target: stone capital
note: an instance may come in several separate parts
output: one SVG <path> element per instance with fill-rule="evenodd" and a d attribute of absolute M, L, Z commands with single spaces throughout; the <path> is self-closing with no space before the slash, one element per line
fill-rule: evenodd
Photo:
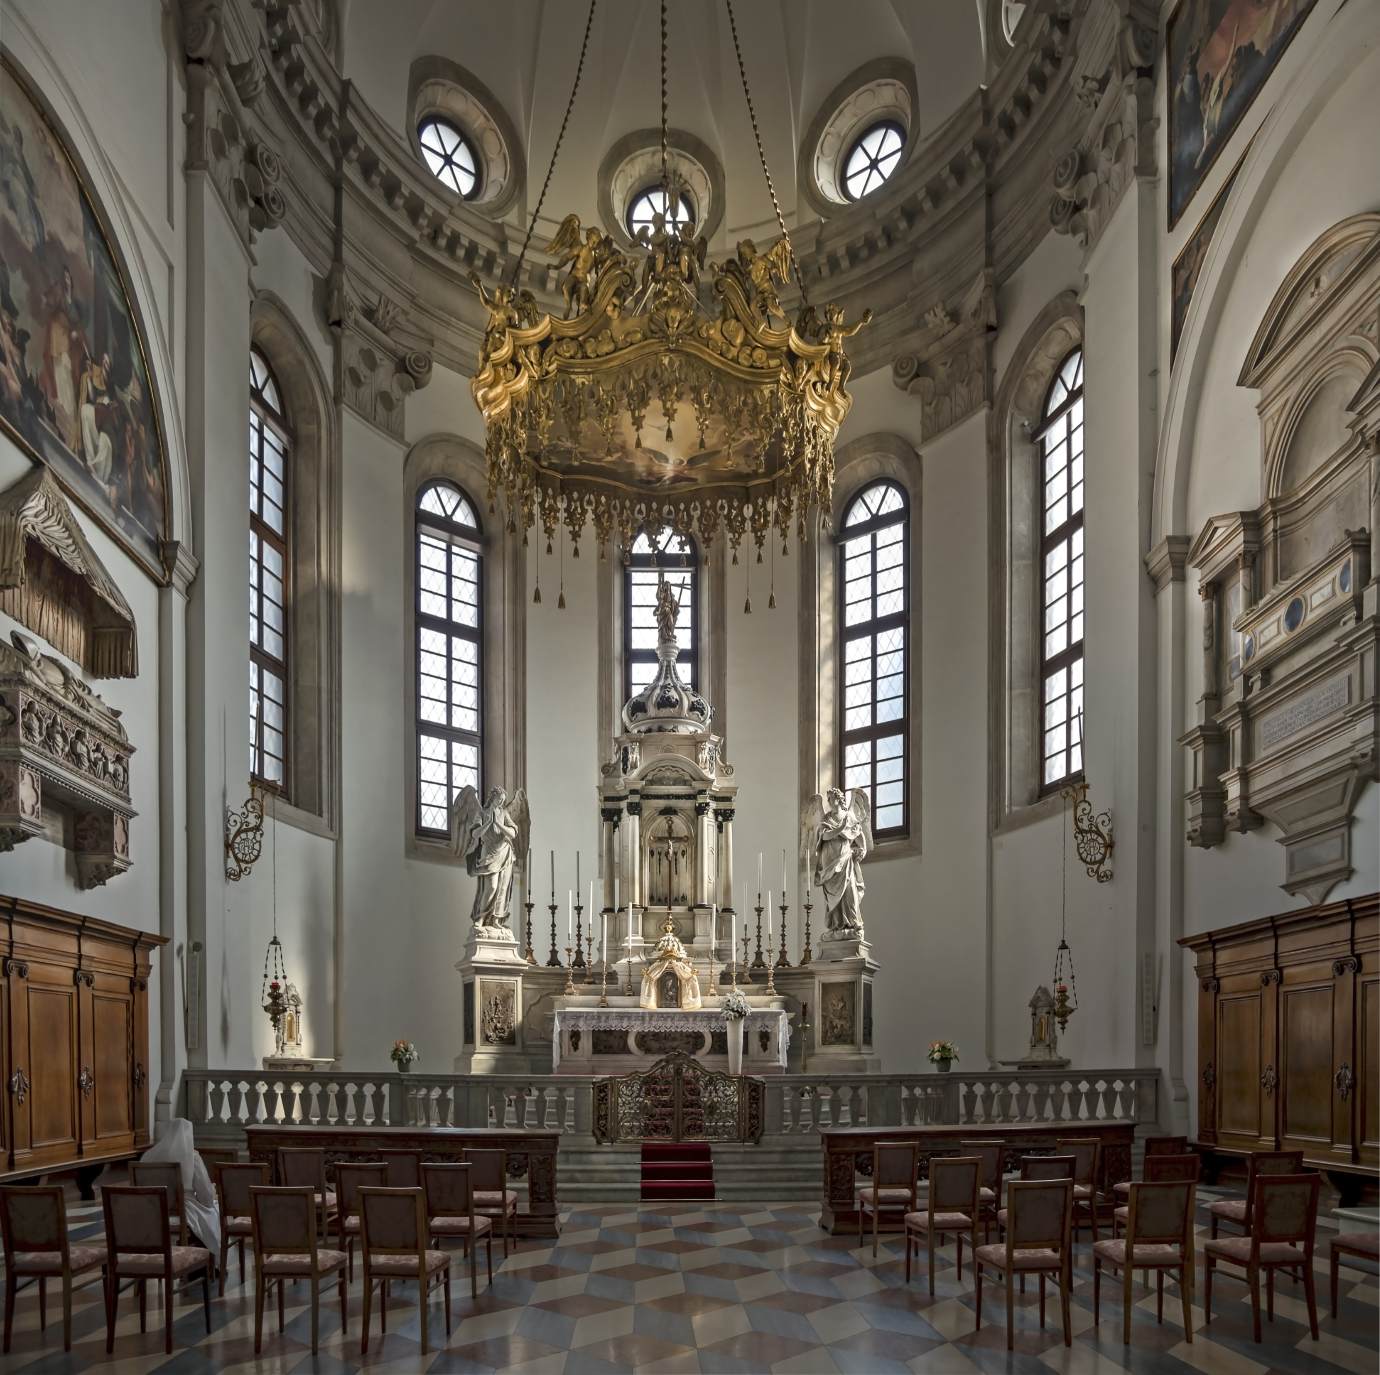
<path fill-rule="evenodd" d="M 1192 542 L 1187 536 L 1171 535 L 1163 539 L 1146 555 L 1145 566 L 1156 587 L 1157 592 L 1162 591 L 1172 583 L 1184 580 L 1189 550 Z"/>

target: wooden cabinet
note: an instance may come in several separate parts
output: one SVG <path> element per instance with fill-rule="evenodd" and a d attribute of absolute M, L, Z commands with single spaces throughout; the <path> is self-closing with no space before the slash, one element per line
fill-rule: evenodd
<path fill-rule="evenodd" d="M 0 1107 L 0 1179 L 97 1165 L 140 1152 L 149 1142 L 148 1083 L 148 982 L 152 952 L 165 941 L 163 937 L 12 898 L 0 897 L 0 1068 L 3 1072 L 3 1103 Z"/>
<path fill-rule="evenodd" d="M 1199 992 L 1198 1071 L 1199 1142 L 1228 1154 L 1264 1149 L 1298 1149 L 1311 1166 L 1353 1176 L 1375 1176 L 1380 1162 L 1380 900 L 1380 895 L 1328 904 L 1206 932 L 1180 941 L 1195 953 Z"/>

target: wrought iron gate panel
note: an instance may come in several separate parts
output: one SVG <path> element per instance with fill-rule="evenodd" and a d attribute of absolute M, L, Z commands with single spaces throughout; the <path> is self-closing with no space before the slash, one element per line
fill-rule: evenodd
<path fill-rule="evenodd" d="M 707 1068 L 682 1051 L 674 1051 L 645 1071 L 600 1079 L 594 1085 L 594 1134 L 597 1141 L 660 1141 L 759 1142 L 764 1120 L 765 1084 L 760 1078 L 730 1075 Z"/>

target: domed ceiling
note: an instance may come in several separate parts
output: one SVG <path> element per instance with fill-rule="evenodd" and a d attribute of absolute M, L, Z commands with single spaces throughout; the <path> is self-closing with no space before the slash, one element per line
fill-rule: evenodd
<path fill-rule="evenodd" d="M 841 96 L 851 75 L 880 62 L 907 73 L 913 92 L 912 145 L 931 136 L 981 83 L 984 65 L 979 0 L 737 0 L 736 17 L 763 142 L 785 217 L 792 227 L 818 219 L 822 206 L 800 183 L 800 144 Z M 483 82 L 510 122 L 527 168 L 525 191 L 503 209 L 503 219 L 522 224 L 541 185 L 566 105 L 588 9 L 580 0 L 512 0 L 484 4 L 437 0 L 371 0 L 347 6 L 341 44 L 344 73 L 383 119 L 410 136 L 409 86 L 416 61 L 437 58 L 457 64 Z M 724 0 L 670 0 L 669 124 L 698 140 L 722 169 L 722 204 L 708 217 L 716 249 L 747 233 L 771 238 L 775 224 L 739 82 Z M 543 211 L 543 224 L 552 226 L 573 209 L 587 222 L 600 220 L 599 175 L 615 145 L 659 123 L 659 7 L 655 0 L 600 0 L 577 101 Z"/>

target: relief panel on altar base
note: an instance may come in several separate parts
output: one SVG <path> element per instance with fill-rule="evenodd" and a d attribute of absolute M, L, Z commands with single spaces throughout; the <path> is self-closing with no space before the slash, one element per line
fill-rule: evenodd
<path fill-rule="evenodd" d="M 856 985 L 851 982 L 827 982 L 821 985 L 820 1016 L 820 1042 L 822 1046 L 853 1046 L 856 1041 Z"/>
<path fill-rule="evenodd" d="M 515 980 L 486 979 L 480 980 L 482 1001 L 480 1011 L 479 1044 L 486 1046 L 517 1046 L 517 1017 L 518 985 Z"/>

